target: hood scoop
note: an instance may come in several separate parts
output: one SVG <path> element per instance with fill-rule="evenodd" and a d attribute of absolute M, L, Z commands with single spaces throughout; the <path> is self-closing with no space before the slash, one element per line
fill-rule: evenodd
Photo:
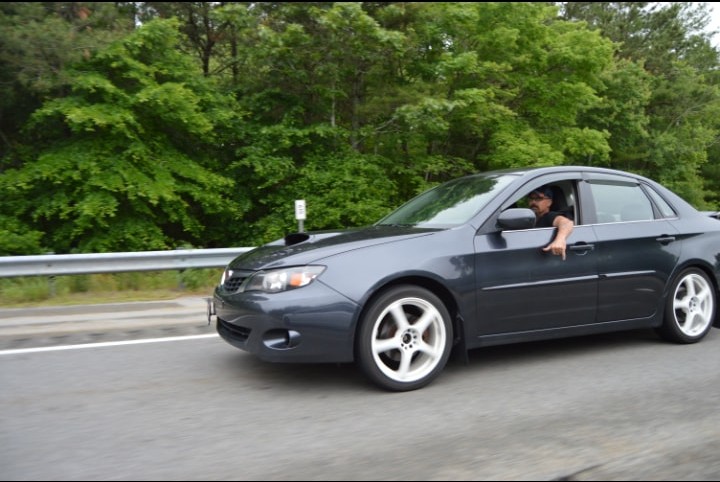
<path fill-rule="evenodd" d="M 285 243 L 285 246 L 292 246 L 301 243 L 310 239 L 310 235 L 306 233 L 291 233 L 286 235 L 284 239 Z"/>

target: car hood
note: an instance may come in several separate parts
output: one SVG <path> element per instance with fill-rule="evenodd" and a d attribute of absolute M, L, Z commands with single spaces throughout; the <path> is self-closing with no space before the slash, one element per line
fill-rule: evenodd
<path fill-rule="evenodd" d="M 303 265 L 318 262 L 322 259 L 346 252 L 387 243 L 393 243 L 408 239 L 429 235 L 440 230 L 435 229 L 394 226 L 374 226 L 370 227 L 337 231 L 300 233 L 293 233 L 281 239 L 254 249 L 237 257 L 229 264 L 228 268 L 238 270 L 251 270 L 270 269 L 282 267 Z"/>

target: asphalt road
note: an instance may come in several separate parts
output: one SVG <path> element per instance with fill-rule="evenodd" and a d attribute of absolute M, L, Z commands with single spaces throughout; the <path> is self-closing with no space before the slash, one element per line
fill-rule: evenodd
<path fill-rule="evenodd" d="M 471 353 L 469 364 L 452 363 L 438 380 L 422 390 L 398 394 L 383 392 L 370 385 L 352 365 L 281 365 L 264 363 L 222 342 L 204 322 L 204 306 L 189 300 L 184 308 L 155 304 L 144 308 L 119 306 L 93 316 L 79 307 L 76 314 L 53 310 L 24 317 L 0 311 L 0 480 L 615 480 L 720 480 L 720 331 L 715 329 L 698 345 L 682 346 L 661 342 L 653 333 L 643 331 L 482 349 Z M 93 343 L 107 344 L 44 352 L 25 351 L 30 347 Z M 111 344 L 162 335 L 172 340 L 138 344 Z"/>

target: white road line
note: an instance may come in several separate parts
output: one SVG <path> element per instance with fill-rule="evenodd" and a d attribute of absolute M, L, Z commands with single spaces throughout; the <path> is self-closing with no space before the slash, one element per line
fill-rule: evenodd
<path fill-rule="evenodd" d="M 93 343 L 85 344 L 56 346 L 5 350 L 0 350 L 0 355 L 24 354 L 31 353 L 55 351 L 105 347 L 140 344 L 191 340 L 218 337 L 218 334 L 205 334 L 203 335 L 180 336 L 160 338 L 131 340 L 112 342 Z"/>

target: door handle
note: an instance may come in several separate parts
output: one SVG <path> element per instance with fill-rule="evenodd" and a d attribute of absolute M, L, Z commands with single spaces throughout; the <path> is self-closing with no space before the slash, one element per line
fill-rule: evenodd
<path fill-rule="evenodd" d="M 568 247 L 569 250 L 575 252 L 581 252 L 585 253 L 594 249 L 594 244 L 582 243 L 577 243 Z"/>
<path fill-rule="evenodd" d="M 676 240 L 676 237 L 674 236 L 663 235 L 655 240 L 664 245 L 670 244 Z"/>

